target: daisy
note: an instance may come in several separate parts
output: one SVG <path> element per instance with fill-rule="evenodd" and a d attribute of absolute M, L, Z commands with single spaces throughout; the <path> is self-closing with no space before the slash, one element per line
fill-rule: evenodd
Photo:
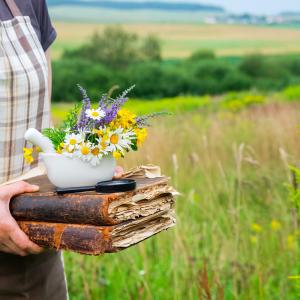
<path fill-rule="evenodd" d="M 93 166 L 97 166 L 100 162 L 103 156 L 103 152 L 101 150 L 101 145 L 96 145 L 91 148 L 91 158 L 90 162 Z"/>
<path fill-rule="evenodd" d="M 70 145 L 64 145 L 64 147 L 61 151 L 62 154 L 68 157 L 72 158 L 74 154 L 75 147 L 74 147 Z"/>
<path fill-rule="evenodd" d="M 105 117 L 106 115 L 105 111 L 99 108 L 97 109 L 87 109 L 86 112 L 86 116 L 90 118 L 91 119 L 98 121 Z"/>
<path fill-rule="evenodd" d="M 76 133 L 68 134 L 66 135 L 65 142 L 65 147 L 68 147 L 70 151 L 71 150 L 73 150 L 78 147 L 77 146 L 83 142 L 84 142 L 85 137 L 84 133 L 80 132 L 81 133 L 75 134 Z"/>
<path fill-rule="evenodd" d="M 90 161 L 92 157 L 92 146 L 90 142 L 84 142 L 80 144 L 77 151 L 75 152 L 76 156 L 83 160 L 84 161 Z"/>
<path fill-rule="evenodd" d="M 123 128 L 119 128 L 109 133 L 109 146 L 107 147 L 107 151 L 112 152 L 118 152 L 118 151 L 122 153 L 124 152 L 124 149 L 129 150 L 132 143 L 131 140 L 132 139 L 134 138 L 135 134 L 131 135 L 131 134 L 127 132 L 123 133 Z"/>
<path fill-rule="evenodd" d="M 109 128 L 103 127 L 105 128 L 100 128 L 100 130 L 98 130 L 98 138 L 96 139 L 98 143 L 99 149 L 100 147 L 101 152 L 103 155 L 107 155 L 108 153 L 107 146 L 108 148 L 109 142 L 109 135 L 110 131 Z"/>

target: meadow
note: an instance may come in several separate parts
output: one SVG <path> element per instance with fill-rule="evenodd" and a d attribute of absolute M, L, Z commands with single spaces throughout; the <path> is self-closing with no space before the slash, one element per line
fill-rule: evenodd
<path fill-rule="evenodd" d="M 172 116 L 166 116 L 153 122 L 148 139 L 140 152 L 129 154 L 126 159 L 119 161 L 126 169 L 141 164 L 152 163 L 161 166 L 163 173 L 171 177 L 171 182 L 181 193 L 177 200 L 177 227 L 121 253 L 105 255 L 98 257 L 86 257 L 75 254 L 65 253 L 66 269 L 71 300 L 92 299 L 223 299 L 273 299 L 299 299 L 300 291 L 299 281 L 288 277 L 300 275 L 298 237 L 298 217 L 291 202 L 286 184 L 292 180 L 289 165 L 299 162 L 300 137 L 299 133 L 300 113 L 300 103 L 282 99 L 290 95 L 287 91 L 283 94 L 265 96 L 248 94 L 225 95 L 223 99 L 206 97 L 169 99 L 145 102 L 135 100 L 127 106 L 143 113 L 163 107 L 173 112 Z M 70 105 L 55 104 L 53 110 L 55 121 L 59 122 Z"/>
<path fill-rule="evenodd" d="M 198 24 L 136 23 L 121 24 L 124 29 L 143 37 L 149 34 L 155 34 L 162 42 L 162 50 L 163 58 L 185 58 L 198 49 L 210 49 L 220 56 L 239 56 L 252 53 L 271 54 L 271 55 L 280 54 L 294 53 L 300 50 L 300 28 L 289 28 L 267 27 L 240 25 L 210 25 Z M 58 59 L 65 49 L 72 49 L 87 41 L 92 34 L 97 31 L 101 32 L 108 24 L 104 23 L 82 23 L 74 22 L 56 21 L 54 24 L 58 33 L 58 38 L 53 47 L 53 58 Z"/>

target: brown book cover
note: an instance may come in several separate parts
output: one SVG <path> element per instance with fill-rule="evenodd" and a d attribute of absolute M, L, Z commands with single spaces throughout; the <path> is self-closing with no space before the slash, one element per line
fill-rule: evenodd
<path fill-rule="evenodd" d="M 95 255 L 106 253 L 118 252 L 134 245 L 154 235 L 175 225 L 175 215 L 173 209 L 157 213 L 153 215 L 125 222 L 121 224 L 110 226 L 96 226 L 72 224 L 54 223 L 27 221 L 19 221 L 18 223 L 22 230 L 28 235 L 31 240 L 42 247 L 77 252 L 82 254 Z"/>
<path fill-rule="evenodd" d="M 168 180 L 165 176 L 151 179 L 147 178 L 134 178 L 137 182 L 137 189 L 131 192 L 111 194 L 99 194 L 95 192 L 89 192 L 73 194 L 58 195 L 46 176 L 39 176 L 27 181 L 40 186 L 40 191 L 36 193 L 23 194 L 16 197 L 10 202 L 10 210 L 15 219 L 19 221 L 37 221 L 72 224 L 107 225 L 115 225 L 130 220 L 134 220 L 140 217 L 146 217 L 172 208 L 174 203 L 173 190 L 168 184 Z"/>

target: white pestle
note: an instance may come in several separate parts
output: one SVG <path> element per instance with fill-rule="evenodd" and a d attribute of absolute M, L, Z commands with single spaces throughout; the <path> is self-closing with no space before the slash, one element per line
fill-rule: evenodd
<path fill-rule="evenodd" d="M 46 153 L 55 153 L 55 150 L 53 145 L 50 139 L 41 134 L 39 131 L 33 128 L 31 128 L 27 130 L 24 137 L 25 137 L 25 139 L 34 145 L 40 147 L 43 152 Z"/>

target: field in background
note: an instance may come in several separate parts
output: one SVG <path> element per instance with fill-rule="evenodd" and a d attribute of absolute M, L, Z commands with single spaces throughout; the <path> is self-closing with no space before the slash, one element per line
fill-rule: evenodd
<path fill-rule="evenodd" d="M 288 279 L 289 275 L 300 275 L 300 270 L 297 262 L 299 255 L 297 239 L 299 235 L 296 216 L 288 199 L 288 192 L 284 184 L 291 179 L 287 164 L 300 158 L 300 139 L 299 132 L 300 108 L 299 103 L 287 103 L 271 102 L 237 112 L 212 111 L 203 113 L 199 110 L 181 112 L 154 122 L 147 141 L 140 152 L 129 154 L 126 159 L 118 162 L 127 168 L 140 164 L 153 163 L 161 166 L 164 173 L 172 177 L 172 184 L 182 193 L 177 202 L 178 223 L 176 227 L 120 254 L 105 255 L 101 257 L 86 257 L 74 254 L 65 254 L 70 295 L 72 300 L 117 299 L 236 299 L 240 300 L 257 299 L 296 299 L 300 291 L 295 280 Z M 55 105 L 55 114 L 63 108 Z M 155 108 L 156 102 L 152 102 Z"/>
<path fill-rule="evenodd" d="M 211 14 L 208 12 L 195 11 L 197 12 L 187 11 L 180 11 L 154 10 L 148 9 L 142 10 L 114 9 L 78 6 L 61 6 L 50 7 L 50 12 L 53 19 L 62 21 L 87 23 L 88 22 L 112 24 L 113 23 L 121 24 L 128 23 L 179 23 L 183 24 L 186 23 L 200 23 L 204 21 L 204 18 Z M 222 13 L 213 12 L 213 16 L 218 16 L 222 15 Z"/>
<path fill-rule="evenodd" d="M 236 25 L 214 25 L 180 24 L 121 24 L 125 29 L 136 33 L 141 36 L 149 34 L 154 34 L 162 40 L 163 54 L 163 58 L 181 58 L 189 56 L 194 51 L 200 49 L 212 49 L 218 55 L 230 56 L 250 54 L 252 53 L 273 54 L 292 53 L 300 51 L 300 28 L 281 28 L 263 27 Z M 58 39 L 53 48 L 53 54 L 54 58 L 58 58 L 64 50 L 76 47 L 87 41 L 90 36 L 96 31 L 102 31 L 107 24 L 98 24 L 62 22 L 56 21 L 55 26 L 58 32 Z"/>

